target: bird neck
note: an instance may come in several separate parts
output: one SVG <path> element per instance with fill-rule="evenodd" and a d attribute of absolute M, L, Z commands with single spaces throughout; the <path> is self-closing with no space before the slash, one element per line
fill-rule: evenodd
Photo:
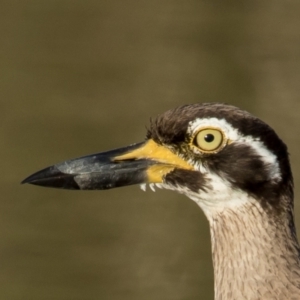
<path fill-rule="evenodd" d="M 282 212 L 284 215 L 273 214 L 264 210 L 257 201 L 233 209 L 226 209 L 210 216 L 209 220 L 210 224 L 212 244 L 213 261 L 215 281 L 215 299 L 291 299 L 291 293 L 299 297 L 300 287 L 300 278 L 299 247 L 295 231 L 293 215 L 291 211 Z"/>

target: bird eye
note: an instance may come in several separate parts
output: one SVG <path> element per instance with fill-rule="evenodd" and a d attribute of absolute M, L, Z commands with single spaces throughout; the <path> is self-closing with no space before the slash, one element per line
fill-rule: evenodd
<path fill-rule="evenodd" d="M 217 150 L 223 145 L 224 145 L 224 135 L 221 130 L 215 129 L 210 129 L 212 128 L 208 129 L 204 129 L 199 131 L 196 136 L 194 140 L 194 144 L 199 147 L 201 151 L 208 152 L 216 151 Z"/>

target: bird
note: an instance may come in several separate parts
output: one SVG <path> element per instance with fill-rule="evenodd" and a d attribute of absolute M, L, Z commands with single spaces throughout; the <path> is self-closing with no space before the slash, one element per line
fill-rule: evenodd
<path fill-rule="evenodd" d="M 46 187 L 81 190 L 102 190 L 136 184 L 140 184 L 144 189 L 147 184 L 151 186 L 175 191 L 186 196 L 196 202 L 203 211 L 209 223 L 214 274 L 214 296 L 216 300 L 243 299 L 300 299 L 300 252 L 294 220 L 294 203 L 293 180 L 287 147 L 271 127 L 248 112 L 231 105 L 220 103 L 194 103 L 171 109 L 151 120 L 144 141 L 121 148 L 68 160 L 43 169 L 26 178 L 23 182 Z"/>

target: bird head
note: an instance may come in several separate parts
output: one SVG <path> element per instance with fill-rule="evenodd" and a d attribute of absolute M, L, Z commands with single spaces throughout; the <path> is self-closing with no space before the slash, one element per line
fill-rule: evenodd
<path fill-rule="evenodd" d="M 257 201 L 263 208 L 279 210 L 289 205 L 293 198 L 293 186 L 292 177 L 286 145 L 281 140 L 270 126 L 248 113 L 233 106 L 216 103 L 186 105 L 167 111 L 150 122 L 145 141 L 122 148 L 73 159 L 57 164 L 42 170 L 26 178 L 23 182 L 43 186 L 68 189 L 99 190 L 112 188 L 135 184 L 147 184 L 176 191 L 185 195 L 198 203 L 207 215 L 222 210 L 242 205 L 248 201 Z"/>

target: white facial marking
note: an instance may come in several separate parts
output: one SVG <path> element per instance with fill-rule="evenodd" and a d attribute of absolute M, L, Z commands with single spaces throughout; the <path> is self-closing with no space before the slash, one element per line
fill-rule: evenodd
<path fill-rule="evenodd" d="M 188 196 L 198 204 L 202 209 L 208 219 L 212 216 L 219 212 L 223 211 L 226 209 L 234 209 L 243 205 L 249 202 L 250 197 L 247 193 L 239 189 L 234 189 L 227 181 L 215 174 L 210 173 L 205 176 L 209 181 L 210 186 L 207 191 L 201 191 L 197 194 Z"/>
<path fill-rule="evenodd" d="M 227 181 L 217 175 L 213 174 L 207 173 L 207 177 L 209 181 L 210 185 L 206 191 L 200 190 L 197 192 L 193 192 L 188 188 L 184 186 L 175 186 L 163 183 L 149 183 L 150 190 L 155 191 L 154 187 L 162 189 L 166 189 L 175 191 L 185 195 L 192 200 L 196 202 L 203 211 L 209 221 L 213 220 L 213 217 L 217 214 L 227 209 L 232 209 L 232 210 L 255 200 L 246 193 L 242 191 L 237 189 L 233 189 Z M 146 184 L 141 184 L 140 186 L 143 191 L 146 191 Z"/>
<path fill-rule="evenodd" d="M 192 136 L 202 128 L 210 127 L 219 128 L 225 133 L 227 139 L 231 142 L 239 144 L 246 144 L 252 148 L 263 160 L 265 164 L 269 166 L 269 178 L 277 181 L 281 179 L 281 174 L 278 161 L 276 156 L 269 150 L 266 147 L 260 139 L 249 136 L 245 136 L 241 134 L 238 130 L 233 127 L 224 119 L 211 118 L 207 118 L 201 119 L 199 118 L 189 123 L 188 134 Z"/>
<path fill-rule="evenodd" d="M 252 198 L 246 193 L 238 189 L 233 189 L 227 181 L 214 174 L 207 174 L 210 185 L 206 191 L 200 190 L 196 192 L 191 191 L 190 189 L 184 186 L 174 186 L 172 185 L 159 183 L 154 185 L 157 187 L 175 191 L 185 195 L 192 200 L 196 202 L 201 209 L 202 209 L 209 221 L 213 220 L 213 217 L 217 214 L 222 212 L 227 209 L 232 209 L 233 211 L 237 208 L 241 206 L 256 200 Z"/>

